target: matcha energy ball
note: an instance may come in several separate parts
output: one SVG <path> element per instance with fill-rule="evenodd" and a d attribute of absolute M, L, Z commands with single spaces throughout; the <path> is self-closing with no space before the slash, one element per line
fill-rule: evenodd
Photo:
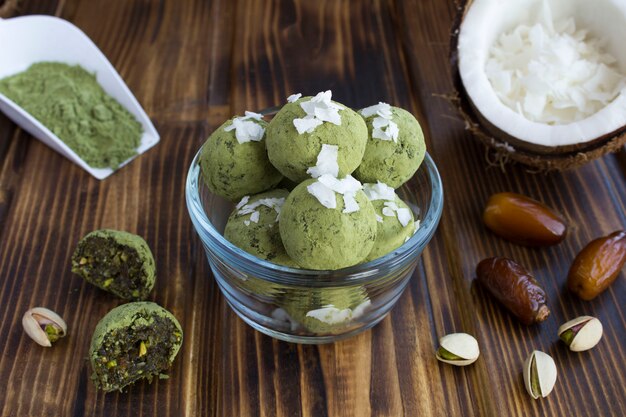
<path fill-rule="evenodd" d="M 335 176 L 342 177 L 353 172 L 361 162 L 367 141 L 367 128 L 361 116 L 349 108 L 331 100 L 331 92 L 327 91 L 314 97 L 292 98 L 276 115 L 267 126 L 267 150 L 270 161 L 284 176 L 297 183 L 311 177 L 309 169 L 315 165 L 323 144 L 332 145 L 338 147 L 338 161 L 339 171 Z"/>
<path fill-rule="evenodd" d="M 282 208 L 279 223 L 280 232 L 286 251 L 294 261 L 304 268 L 319 270 L 334 270 L 358 264 L 369 254 L 376 238 L 377 223 L 374 208 L 361 189 L 361 184 L 353 178 L 349 176 L 341 180 L 327 175 L 323 175 L 316 179 L 310 179 L 299 184 L 289 195 Z"/>
<path fill-rule="evenodd" d="M 278 217 L 285 200 L 289 194 L 288 190 L 278 189 L 255 195 L 251 197 L 247 196 L 242 199 L 231 214 L 225 227 L 224 237 L 236 246 L 251 254 L 268 261 L 278 264 L 298 268 L 297 264 L 287 255 L 282 242 L 279 230 Z"/>
<path fill-rule="evenodd" d="M 143 238 L 127 232 L 107 229 L 93 231 L 80 240 L 72 256 L 72 272 L 81 276 L 88 282 L 121 298 L 128 300 L 145 299 L 155 285 L 156 267 L 154 259 L 149 247 Z"/>
<path fill-rule="evenodd" d="M 92 377 L 97 387 L 107 392 L 119 390 L 143 378 L 151 381 L 153 376 L 159 376 L 169 369 L 182 344 L 183 336 L 182 328 L 176 318 L 167 310 L 152 302 L 134 302 L 115 307 L 97 325 L 92 338 L 89 351 L 89 358 L 94 373 Z"/>
<path fill-rule="evenodd" d="M 281 181 L 283 177 L 272 165 L 268 159 L 265 144 L 265 129 L 267 125 L 260 114 L 247 112 L 244 117 L 236 117 L 226 122 L 210 135 L 201 150 L 199 161 L 203 179 L 208 188 L 214 193 L 235 202 L 246 195 L 256 194 L 272 188 Z"/>
<path fill-rule="evenodd" d="M 374 208 L 376 214 L 378 230 L 376 240 L 372 249 L 364 261 L 368 262 L 388 254 L 402 245 L 415 233 L 417 227 L 411 209 L 398 197 L 393 188 L 381 183 L 375 184 L 364 184 L 364 191 Z"/>
<path fill-rule="evenodd" d="M 412 177 L 423 161 L 426 149 L 423 132 L 418 122 L 412 114 L 403 109 L 391 106 L 385 103 L 380 104 L 360 110 L 361 115 L 365 118 L 369 135 L 366 149 L 361 163 L 353 175 L 364 183 L 374 183 L 380 181 L 396 189 Z"/>
<path fill-rule="evenodd" d="M 279 303 L 288 315 L 290 319 L 301 325 L 310 332 L 318 334 L 332 334 L 340 331 L 362 315 L 371 303 L 363 287 L 355 287 L 351 288 L 343 288 L 310 290 L 305 294 L 298 293 L 286 294 L 285 300 Z"/>

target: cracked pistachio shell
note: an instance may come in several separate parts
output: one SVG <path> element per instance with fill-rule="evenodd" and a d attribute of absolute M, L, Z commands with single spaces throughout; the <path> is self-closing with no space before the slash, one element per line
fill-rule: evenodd
<path fill-rule="evenodd" d="M 441 356 L 438 351 L 436 354 L 437 359 L 442 362 L 458 366 L 463 366 L 468 365 L 474 362 L 478 359 L 480 353 L 477 340 L 471 335 L 464 333 L 453 333 L 445 336 L 440 339 L 440 347 L 454 355 L 459 357 L 462 359 L 447 359 Z"/>
<path fill-rule="evenodd" d="M 55 312 L 43 307 L 36 307 L 30 309 L 25 312 L 22 318 L 22 324 L 24 329 L 28 336 L 41 346 L 50 347 L 52 343 L 48 335 L 45 330 L 47 325 L 51 325 L 55 329 L 57 338 L 64 337 L 67 333 L 67 326 L 64 320 Z"/>
<path fill-rule="evenodd" d="M 558 335 L 560 339 L 562 334 L 569 330 L 575 331 L 574 336 L 569 345 L 570 350 L 576 352 L 585 351 L 590 349 L 597 345 L 602 337 L 603 331 L 603 327 L 601 323 L 597 318 L 590 316 L 580 316 L 561 325 L 558 330 Z M 577 331 L 573 329 L 578 328 Z"/>
<path fill-rule="evenodd" d="M 555 363 L 551 356 L 541 351 L 534 350 L 529 356 L 524 363 L 523 376 L 525 387 L 529 394 L 535 399 L 549 395 L 555 384 L 557 377 L 557 371 Z M 534 384 L 536 390 L 532 388 Z"/>

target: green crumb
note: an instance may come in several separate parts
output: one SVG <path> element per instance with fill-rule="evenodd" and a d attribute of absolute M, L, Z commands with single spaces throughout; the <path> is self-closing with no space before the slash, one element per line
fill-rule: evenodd
<path fill-rule="evenodd" d="M 56 62 L 40 62 L 33 65 L 25 71 L 0 80 L 0 92 L 6 96 L 38 120 L 57 136 L 91 167 L 117 169 L 121 163 L 136 155 L 143 131 L 142 127 L 135 117 L 101 87 L 94 74 L 90 73 L 80 66 L 73 66 Z"/>
<path fill-rule="evenodd" d="M 174 316 L 167 310 L 152 302 L 134 302 L 119 306 L 109 312 L 97 325 L 92 338 L 89 353 L 90 362 L 94 373 L 92 377 L 97 387 L 107 392 L 119 390 L 141 379 L 151 380 L 155 376 L 162 380 L 165 371 L 169 369 L 182 344 L 182 328 Z"/>
<path fill-rule="evenodd" d="M 450 352 L 444 348 L 440 347 L 437 352 L 440 357 L 447 360 L 462 360 L 464 359 Z"/>
<path fill-rule="evenodd" d="M 76 248 L 72 257 L 72 272 L 82 276 L 86 281 L 123 299 L 130 300 L 142 299 L 146 298 L 154 286 L 156 274 L 156 267 L 154 259 L 149 247 L 143 238 L 127 232 L 107 229 L 93 231 L 81 239 Z"/>

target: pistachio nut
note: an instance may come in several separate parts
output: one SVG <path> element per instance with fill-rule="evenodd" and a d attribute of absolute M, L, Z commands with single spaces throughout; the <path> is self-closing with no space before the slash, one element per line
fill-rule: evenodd
<path fill-rule="evenodd" d="M 444 336 L 439 340 L 440 346 L 436 353 L 436 357 L 439 361 L 457 366 L 463 366 L 468 365 L 476 361 L 480 353 L 477 340 L 471 335 L 464 333 L 454 333 Z"/>
<path fill-rule="evenodd" d="M 67 326 L 64 320 L 56 313 L 46 308 L 40 307 L 35 307 L 25 312 L 22 319 L 22 324 L 25 331 L 35 342 L 44 347 L 50 347 L 52 343 L 63 337 L 67 334 Z"/>
<path fill-rule="evenodd" d="M 557 371 L 555 363 L 551 356 L 543 352 L 535 350 L 529 356 L 524 363 L 523 376 L 525 387 L 529 394 L 535 399 L 549 395 L 553 388 L 557 378 Z"/>
<path fill-rule="evenodd" d="M 578 352 L 588 350 L 597 345 L 602 337 L 603 331 L 603 327 L 601 323 L 597 318 L 590 316 L 581 316 L 569 321 L 559 327 L 558 332 L 559 338 L 568 345 L 571 351 Z"/>

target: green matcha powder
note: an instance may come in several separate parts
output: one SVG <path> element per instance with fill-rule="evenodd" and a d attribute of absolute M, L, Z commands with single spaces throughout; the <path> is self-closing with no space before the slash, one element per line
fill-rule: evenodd
<path fill-rule="evenodd" d="M 79 66 L 72 66 L 62 63 L 42 62 L 34 64 L 26 71 L 0 80 L 0 92 L 24 109 L 54 133 L 91 167 L 117 169 L 122 162 L 137 154 L 143 130 L 141 124 L 118 102 L 106 93 L 98 83 L 95 76 Z"/>

